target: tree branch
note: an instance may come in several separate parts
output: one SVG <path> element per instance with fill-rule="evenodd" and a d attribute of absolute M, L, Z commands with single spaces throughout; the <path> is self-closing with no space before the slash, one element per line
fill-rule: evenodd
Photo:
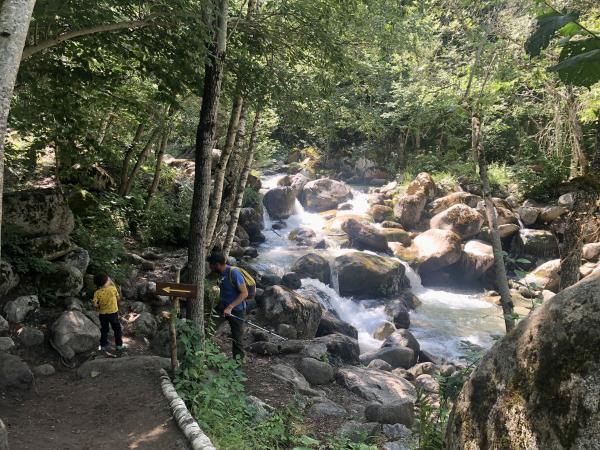
<path fill-rule="evenodd" d="M 28 46 L 23 50 L 21 61 L 23 61 L 35 54 L 49 48 L 57 45 L 65 41 L 74 39 L 80 37 L 97 33 L 123 30 L 124 29 L 141 28 L 149 25 L 151 21 L 145 20 L 139 20 L 135 21 L 129 21 L 98 25 L 64 33 L 53 38 L 42 41 L 34 45 Z"/>

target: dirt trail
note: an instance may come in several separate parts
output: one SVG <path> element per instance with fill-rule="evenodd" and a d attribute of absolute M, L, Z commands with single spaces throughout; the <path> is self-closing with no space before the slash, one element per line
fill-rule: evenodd
<path fill-rule="evenodd" d="M 83 380 L 77 379 L 74 371 L 64 370 L 48 378 L 40 378 L 35 389 L 23 394 L 9 393 L 0 397 L 0 416 L 5 422 L 9 430 L 9 442 L 11 450 L 125 450 L 133 449 L 156 450 L 184 450 L 188 448 L 184 438 L 173 421 L 167 404 L 161 392 L 157 372 L 139 369 L 124 373 L 118 372 Z"/>

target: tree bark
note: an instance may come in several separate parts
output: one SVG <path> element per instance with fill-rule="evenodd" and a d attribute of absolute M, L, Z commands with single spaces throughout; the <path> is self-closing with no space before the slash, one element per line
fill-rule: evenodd
<path fill-rule="evenodd" d="M 598 178 L 600 178 L 600 109 L 598 109 L 597 114 L 596 128 L 595 145 L 594 158 L 592 164 L 592 173 Z"/>
<path fill-rule="evenodd" d="M 598 181 L 584 177 L 580 177 L 572 180 L 567 184 L 567 191 L 573 195 L 574 202 L 570 210 L 566 216 L 565 225 L 564 240 L 561 249 L 560 283 L 558 289 L 563 290 L 578 282 L 580 273 L 580 269 L 582 262 L 582 251 L 584 243 L 584 234 L 585 226 L 591 218 L 596 207 L 596 203 L 598 199 L 597 187 Z"/>
<path fill-rule="evenodd" d="M 217 247 L 223 248 L 223 242 L 219 245 L 219 240 L 229 220 L 230 216 L 236 196 L 237 188 L 239 184 L 239 176 L 243 169 L 245 160 L 243 154 L 245 150 L 246 140 L 247 108 L 242 108 L 236 139 L 236 144 L 229 164 L 227 168 L 222 198 L 216 227 L 211 240 L 210 246 L 211 250 Z"/>
<path fill-rule="evenodd" d="M 492 199 L 488 174 L 486 156 L 482 140 L 481 123 L 479 117 L 473 113 L 472 118 L 472 140 L 473 152 L 477 157 L 480 178 L 483 186 L 483 195 L 493 251 L 496 282 L 501 298 L 501 302 L 506 330 L 508 332 L 514 328 L 513 308 L 513 304 L 505 268 L 504 255 L 500 235 L 498 229 L 497 213 Z"/>
<path fill-rule="evenodd" d="M 207 212 L 210 198 L 211 182 L 211 162 L 218 117 L 217 117 L 224 63 L 226 54 L 228 9 L 228 0 L 213 0 L 212 4 L 216 13 L 217 26 L 213 41 L 208 50 L 205 68 L 204 83 L 199 124 L 197 129 L 195 153 L 195 171 L 194 188 L 190 221 L 190 233 L 188 253 L 189 265 L 192 283 L 197 285 L 197 296 L 190 300 L 191 321 L 198 327 L 202 338 L 204 337 L 204 283 L 205 273 Z"/>
<path fill-rule="evenodd" d="M 154 174 L 152 182 L 148 190 L 145 208 L 148 209 L 153 196 L 157 190 L 159 185 L 163 159 L 168 139 L 169 133 L 166 129 L 162 135 L 156 154 L 156 158 Z"/>
<path fill-rule="evenodd" d="M 4 148 L 7 131 L 7 126 L 10 107 L 21 58 L 27 35 L 32 13 L 35 5 L 35 0 L 3 0 L 0 10 L 0 234 L 1 232 L 3 187 L 4 179 Z"/>
<path fill-rule="evenodd" d="M 140 153 L 136 162 L 129 176 L 128 176 L 124 186 L 122 196 L 128 196 L 132 190 L 135 179 L 138 173 L 142 166 L 145 162 L 153 146 L 161 131 L 161 126 L 157 126 L 153 131 L 146 144 Z"/>
<path fill-rule="evenodd" d="M 122 165 L 120 177 L 119 190 L 119 195 L 124 195 L 125 189 L 126 184 L 129 171 L 129 166 L 131 162 L 131 159 L 140 141 L 142 134 L 144 130 L 144 126 L 141 122 L 137 128 L 134 137 L 125 154 Z"/>
<path fill-rule="evenodd" d="M 128 21 L 109 24 L 103 24 L 90 27 L 79 30 L 70 31 L 59 35 L 54 38 L 48 39 L 31 46 L 27 46 L 23 51 L 21 60 L 23 61 L 35 54 L 69 40 L 84 36 L 102 32 L 108 32 L 117 31 L 125 29 L 132 29 L 145 27 L 151 23 L 147 20 L 138 20 L 136 21 Z"/>
<path fill-rule="evenodd" d="M 578 105 L 574 94 L 571 88 L 569 88 L 566 99 L 568 112 L 569 123 L 571 131 L 572 145 L 571 179 L 580 175 L 585 176 L 588 171 L 588 159 L 585 153 L 584 146 L 584 139 L 583 130 L 577 114 L 578 112 Z"/>
<path fill-rule="evenodd" d="M 210 248 L 218 219 L 219 212 L 223 194 L 224 182 L 228 163 L 235 146 L 237 133 L 243 106 L 243 100 L 241 95 L 236 95 L 232 108 L 226 139 L 225 147 L 223 148 L 220 159 L 215 170 L 215 176 L 206 234 L 207 238 L 208 251 Z"/>
<path fill-rule="evenodd" d="M 98 145 L 102 145 L 110 128 L 110 127 L 114 121 L 115 116 L 113 108 L 110 108 L 110 109 L 106 117 L 102 122 L 98 138 Z"/>
<path fill-rule="evenodd" d="M 232 246 L 237 227 L 245 189 L 254 158 L 255 151 L 256 151 L 258 127 L 259 127 L 261 110 L 257 109 L 254 119 L 250 140 L 244 166 L 240 177 L 234 202 L 234 207 L 231 215 L 227 232 L 224 243 L 223 253 L 228 256 Z"/>

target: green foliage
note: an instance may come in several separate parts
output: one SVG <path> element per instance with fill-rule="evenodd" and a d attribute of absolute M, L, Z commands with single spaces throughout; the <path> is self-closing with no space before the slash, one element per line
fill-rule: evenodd
<path fill-rule="evenodd" d="M 53 266 L 50 262 L 36 256 L 32 256 L 28 248 L 29 240 L 25 237 L 12 233 L 6 233 L 2 242 L 2 258 L 10 262 L 14 270 L 20 274 L 47 274 L 53 272 Z"/>
<path fill-rule="evenodd" d="M 443 450 L 446 448 L 444 442 L 445 431 L 448 421 L 449 411 L 446 404 L 442 405 L 438 408 L 432 404 L 426 393 L 418 389 L 416 406 L 418 414 L 416 420 L 416 432 L 419 436 L 419 440 L 417 446 L 417 450 Z"/>
<path fill-rule="evenodd" d="M 248 207 L 256 209 L 262 209 L 262 197 L 260 193 L 256 190 L 250 187 L 247 187 L 244 192 L 243 202 L 242 203 L 242 207 Z"/>
<path fill-rule="evenodd" d="M 180 324 L 180 342 L 185 350 L 185 356 L 175 377 L 175 385 L 178 392 L 184 400 L 197 420 L 218 448 L 242 450 L 277 449 L 289 448 L 299 440 L 294 433 L 294 424 L 299 418 L 293 407 L 282 413 L 273 415 L 264 421 L 258 423 L 254 419 L 256 411 L 247 403 L 244 386 L 245 376 L 238 363 L 222 354 L 214 343 L 209 340 L 202 341 L 196 328 L 189 322 Z"/>
<path fill-rule="evenodd" d="M 543 14 L 537 17 L 537 28 L 527 40 L 525 44 L 525 48 L 528 54 L 535 57 L 540 55 L 541 51 L 549 46 L 552 39 L 560 29 L 578 18 L 578 14 L 561 14 L 554 11 L 549 13 Z"/>
<path fill-rule="evenodd" d="M 562 158 L 541 156 L 536 158 L 524 159 L 514 166 L 515 176 L 516 181 L 519 185 L 522 197 L 543 201 L 547 201 L 556 197 L 556 188 L 568 178 L 568 166 Z"/>
<path fill-rule="evenodd" d="M 157 193 L 150 204 L 149 208 L 144 211 L 141 217 L 139 227 L 139 233 L 144 245 L 158 245 L 177 246 L 181 247 L 187 245 L 189 233 L 189 212 L 191 208 L 191 197 L 174 199 L 166 196 L 161 193 Z"/>
<path fill-rule="evenodd" d="M 542 50 L 547 48 L 559 32 L 562 37 L 561 41 L 562 49 L 559 55 L 558 63 L 548 69 L 553 72 L 557 72 L 561 80 L 567 84 L 589 87 L 600 81 L 600 36 L 579 24 L 579 13 L 572 13 L 564 14 L 554 9 L 550 12 L 537 17 L 537 27 L 525 44 L 526 52 L 533 57 L 539 56 Z"/>

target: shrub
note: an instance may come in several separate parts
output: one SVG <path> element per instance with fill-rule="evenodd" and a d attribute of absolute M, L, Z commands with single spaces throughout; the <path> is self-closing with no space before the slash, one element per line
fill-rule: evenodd
<path fill-rule="evenodd" d="M 189 213 L 191 209 L 191 201 L 186 198 L 178 199 L 169 198 L 163 195 L 157 193 L 150 204 L 149 208 L 143 212 L 140 221 L 138 230 L 144 245 L 169 245 L 181 247 L 187 245 L 189 233 L 189 222 L 190 218 Z"/>

